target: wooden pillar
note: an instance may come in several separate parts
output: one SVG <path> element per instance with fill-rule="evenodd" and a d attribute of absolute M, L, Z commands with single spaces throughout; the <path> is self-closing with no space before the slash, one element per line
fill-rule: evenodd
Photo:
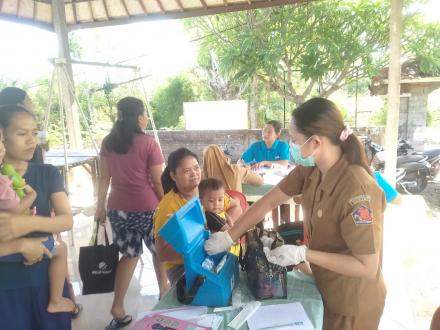
<path fill-rule="evenodd" d="M 390 183 L 395 187 L 396 179 L 396 165 L 398 134 L 399 116 L 400 98 L 400 62 L 401 50 L 402 20 L 402 7 L 403 0 L 391 0 L 390 27 L 390 59 L 388 79 L 388 107 L 386 128 L 385 151 L 386 149 L 385 172 L 385 176 Z"/>
<path fill-rule="evenodd" d="M 64 73 L 59 75 L 58 79 L 61 79 L 62 87 L 61 96 L 65 111 L 69 145 L 70 149 L 82 149 L 82 143 L 79 116 L 79 110 L 74 102 L 74 97 L 73 93 L 74 85 L 68 38 L 68 32 L 67 28 L 64 4 L 64 0 L 52 0 L 52 10 L 54 30 L 57 36 L 58 46 L 58 57 L 65 60 L 65 64 L 55 64 L 55 66 L 60 66 L 58 73 Z M 70 80 L 72 86 L 68 85 Z"/>

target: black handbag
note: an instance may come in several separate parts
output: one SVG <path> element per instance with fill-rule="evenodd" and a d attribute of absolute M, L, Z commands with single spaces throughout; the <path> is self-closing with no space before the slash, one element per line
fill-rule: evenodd
<path fill-rule="evenodd" d="M 286 244 L 293 245 L 303 245 L 304 243 L 304 224 L 301 220 L 301 222 L 297 222 L 285 223 L 279 226 L 278 225 L 277 231 L 281 236 L 284 240 Z"/>
<path fill-rule="evenodd" d="M 104 228 L 105 234 L 105 245 L 98 245 L 97 241 L 99 225 L 97 225 L 96 235 L 94 245 L 82 247 L 80 247 L 79 256 L 79 271 L 81 279 L 83 283 L 82 295 L 113 292 L 117 265 L 119 261 L 119 252 L 118 247 L 114 244 L 109 244 L 106 228 Z"/>
<path fill-rule="evenodd" d="M 206 211 L 205 214 L 206 221 L 207 227 L 210 231 L 215 233 L 216 232 L 220 231 L 222 227 L 226 224 L 226 220 L 221 218 L 218 214 L 214 213 L 215 212 Z"/>
<path fill-rule="evenodd" d="M 271 249 L 278 247 L 284 244 L 283 240 L 278 233 L 259 228 L 255 228 L 246 234 L 247 247 L 244 256 L 240 252 L 240 262 L 243 271 L 247 272 L 247 281 L 249 288 L 256 300 L 273 299 L 287 298 L 287 268 L 269 262 L 263 250 L 263 244 L 260 238 L 264 235 L 274 238 Z"/>
<path fill-rule="evenodd" d="M 199 288 L 203 285 L 205 281 L 205 277 L 201 276 L 197 276 L 193 284 L 189 290 L 186 287 L 186 283 L 185 272 L 178 280 L 176 284 L 176 288 L 177 300 L 181 303 L 186 305 L 190 305 L 195 297 L 197 293 Z"/>

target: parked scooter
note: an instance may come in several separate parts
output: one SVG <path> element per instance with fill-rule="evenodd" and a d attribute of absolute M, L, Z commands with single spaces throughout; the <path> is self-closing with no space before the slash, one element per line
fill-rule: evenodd
<path fill-rule="evenodd" d="M 409 193 L 406 188 L 404 184 L 405 181 L 403 179 L 406 175 L 406 170 L 402 168 L 396 168 L 396 187 L 399 192 Z"/>
<path fill-rule="evenodd" d="M 427 150 L 422 152 L 414 152 L 414 148 L 405 140 L 400 140 L 398 145 L 397 156 L 416 155 L 426 156 L 427 158 L 426 160 L 430 163 L 431 167 L 430 172 L 430 178 L 428 179 L 434 180 L 440 172 L 440 148 L 432 149 Z"/>
<path fill-rule="evenodd" d="M 412 155 L 398 156 L 396 165 L 397 168 L 401 168 L 405 170 L 405 174 L 397 187 L 400 192 L 404 193 L 419 194 L 426 188 L 430 174 L 430 170 L 431 166 L 429 162 L 427 162 L 427 156 L 415 154 L 417 155 Z M 365 142 L 370 163 L 375 170 L 383 170 L 385 166 L 385 152 L 382 146 L 371 141 L 368 137 Z"/>

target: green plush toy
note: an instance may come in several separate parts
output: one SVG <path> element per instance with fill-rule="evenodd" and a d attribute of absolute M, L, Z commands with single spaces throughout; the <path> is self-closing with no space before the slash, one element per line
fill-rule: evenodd
<path fill-rule="evenodd" d="M 17 196 L 21 199 L 25 197 L 25 193 L 24 189 L 25 185 L 26 184 L 24 179 L 19 175 L 13 165 L 8 163 L 6 163 L 2 165 L 0 170 L 2 174 L 7 176 L 11 179 L 12 183 L 13 190 L 16 192 Z"/>

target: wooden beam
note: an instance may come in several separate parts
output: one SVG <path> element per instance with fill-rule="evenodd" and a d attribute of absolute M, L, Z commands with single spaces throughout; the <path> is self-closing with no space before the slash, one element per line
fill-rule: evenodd
<path fill-rule="evenodd" d="M 34 18 L 30 18 L 22 17 L 18 18 L 14 15 L 2 13 L 0 13 L 0 19 L 7 21 L 9 21 L 15 23 L 23 24 L 39 28 L 50 31 L 53 31 L 53 27 L 52 23 L 45 22 L 39 21 L 34 20 Z"/>
<path fill-rule="evenodd" d="M 104 6 L 105 12 L 108 20 L 110 20 L 109 12 L 108 9 L 107 5 L 106 0 L 102 0 L 102 2 Z"/>
<path fill-rule="evenodd" d="M 110 67 L 126 69 L 138 69 L 138 66 L 131 65 L 115 64 L 99 62 L 91 61 L 85 61 L 75 60 L 71 60 L 72 63 L 77 64 L 85 65 L 96 66 Z"/>
<path fill-rule="evenodd" d="M 2 11 L 3 5 L 3 0 L 0 0 L 0 13 Z"/>
<path fill-rule="evenodd" d="M 72 6 L 72 10 L 74 18 L 75 23 L 77 23 L 78 22 L 76 9 L 76 5 L 75 1 L 77 0 L 73 0 L 71 4 Z"/>
<path fill-rule="evenodd" d="M 127 16 L 129 17 L 131 16 L 130 14 L 127 6 L 125 0 L 121 0 L 123 6 L 125 11 L 126 11 Z"/>
<path fill-rule="evenodd" d="M 73 149 L 82 149 L 82 141 L 80 131 L 80 123 L 78 110 L 75 110 L 74 103 L 74 89 L 75 91 L 68 38 L 68 30 L 66 20 L 64 1 L 57 1 L 53 1 L 51 8 L 52 10 L 53 24 L 58 43 L 58 58 L 63 60 L 56 60 L 55 58 L 54 65 L 61 65 L 65 74 L 58 75 L 58 81 L 61 92 L 60 98 L 63 105 L 60 109 L 65 111 L 66 126 L 69 139 L 69 146 Z"/>
<path fill-rule="evenodd" d="M 400 99 L 400 90 L 401 68 L 400 62 L 401 52 L 401 39 L 403 27 L 403 20 L 402 16 L 403 0 L 391 0 L 389 24 L 390 30 L 390 61 L 388 77 L 389 81 L 388 88 L 388 106 L 386 126 L 385 150 L 387 150 L 385 162 L 385 175 L 387 179 L 392 186 L 395 186 L 396 182 L 396 161 L 399 121 Z"/>
<path fill-rule="evenodd" d="M 199 0 L 202 5 L 206 10 L 208 7 L 205 1 L 206 0 Z"/>
<path fill-rule="evenodd" d="M 272 0 L 271 2 L 265 1 L 254 2 L 250 5 L 246 3 L 235 4 L 229 3 L 228 6 L 223 5 L 214 7 L 202 8 L 191 10 L 179 11 L 160 13 L 151 13 L 147 16 L 133 16 L 129 18 L 117 18 L 106 21 L 88 22 L 75 25 L 69 25 L 69 30 L 109 26 L 156 20 L 163 19 L 178 19 L 218 14 L 247 10 L 257 9 L 285 5 L 295 5 L 315 1 L 313 0 Z"/>
<path fill-rule="evenodd" d="M 179 7 L 181 11 L 184 11 L 185 10 L 181 2 L 181 0 L 175 0 Z"/>
<path fill-rule="evenodd" d="M 146 14 L 147 16 L 148 12 L 148 11 L 145 6 L 143 2 L 143 0 L 138 0 L 139 3 L 145 15 Z"/>
<path fill-rule="evenodd" d="M 91 6 L 91 1 L 88 1 L 88 4 L 89 8 L 92 18 L 93 21 L 95 21 L 95 18 L 92 5 Z"/>
<path fill-rule="evenodd" d="M 162 12 L 165 13 L 165 11 L 162 3 L 161 0 L 156 0 L 157 3 Z"/>
<path fill-rule="evenodd" d="M 34 0 L 33 3 L 33 20 L 36 21 L 37 13 L 37 2 Z"/>
<path fill-rule="evenodd" d="M 17 0 L 17 3 L 16 16 L 19 17 L 20 4 L 21 0 Z"/>

